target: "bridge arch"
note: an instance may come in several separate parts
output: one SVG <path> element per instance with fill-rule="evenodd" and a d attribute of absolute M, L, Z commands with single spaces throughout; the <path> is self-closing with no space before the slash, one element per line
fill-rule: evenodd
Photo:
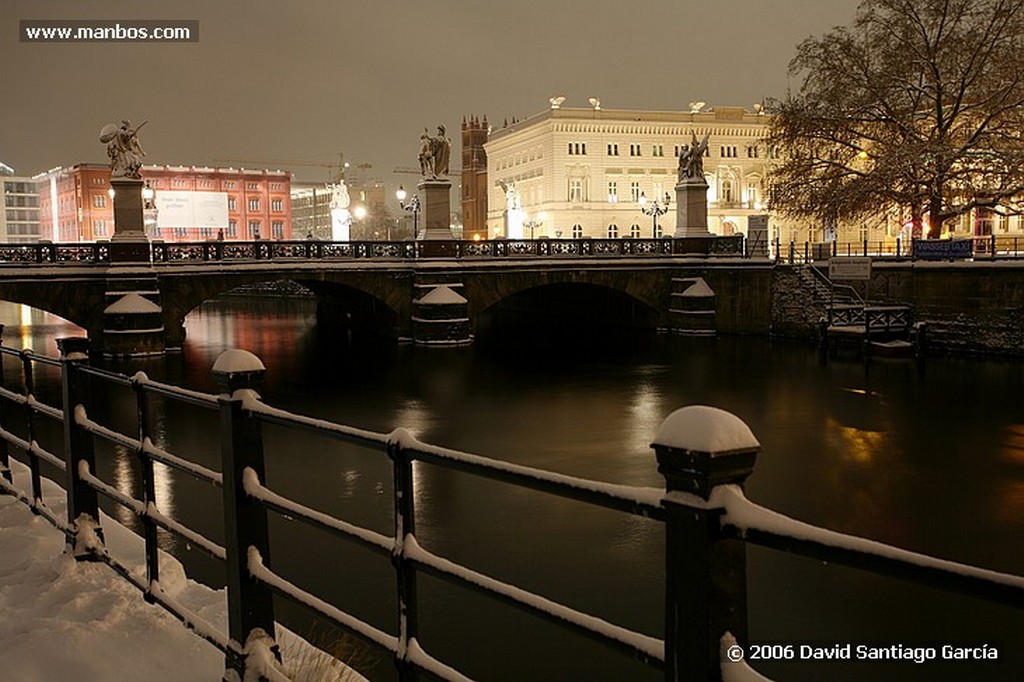
<path fill-rule="evenodd" d="M 0 282 L 0 301 L 26 305 L 53 314 L 86 330 L 90 338 L 102 334 L 105 282 L 96 280 L 70 278 L 64 279 L 56 278 L 45 286 L 40 286 L 38 281 L 28 280 L 20 281 L 16 280 Z"/>
<path fill-rule="evenodd" d="M 406 277 L 405 287 L 401 286 L 400 278 L 379 273 L 282 269 L 278 270 L 270 269 L 260 271 L 205 273 L 200 277 L 174 271 L 160 274 L 160 288 L 168 346 L 180 346 L 184 339 L 184 321 L 186 316 L 204 302 L 241 286 L 287 280 L 293 281 L 311 290 L 318 297 L 318 306 L 325 309 L 322 315 L 318 310 L 318 319 L 328 320 L 333 315 L 351 313 L 363 321 L 372 318 L 375 328 L 382 333 L 401 335 L 406 331 L 401 320 L 408 318 L 411 277 Z"/>

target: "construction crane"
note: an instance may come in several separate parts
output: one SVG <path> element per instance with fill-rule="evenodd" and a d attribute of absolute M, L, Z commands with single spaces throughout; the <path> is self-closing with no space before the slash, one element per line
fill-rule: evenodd
<path fill-rule="evenodd" d="M 243 164 L 255 166 L 290 167 L 316 167 L 329 169 L 334 172 L 328 174 L 328 182 L 333 182 L 344 178 L 345 169 L 349 167 L 348 163 L 344 161 L 344 153 L 338 152 L 338 163 L 328 163 L 297 159 L 226 159 L 220 158 L 212 160 L 216 163 L 224 163 Z"/>

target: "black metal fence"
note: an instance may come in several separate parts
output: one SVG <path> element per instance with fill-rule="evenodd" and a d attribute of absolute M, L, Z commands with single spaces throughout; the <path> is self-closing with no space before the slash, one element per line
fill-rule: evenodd
<path fill-rule="evenodd" d="M 584 480 L 422 443 L 400 428 L 388 435 L 298 415 L 265 405 L 256 392 L 265 372 L 259 359 L 244 351 L 227 351 L 212 368 L 223 392 L 216 396 L 156 382 L 139 373 L 130 377 L 89 366 L 85 338 L 59 339 L 60 359 L 0 346 L 0 356 L 14 356 L 20 364 L 20 391 L 10 390 L 0 375 L 0 491 L 15 495 L 65 533 L 78 559 L 103 561 L 141 590 L 146 600 L 160 605 L 225 654 L 226 666 L 242 674 L 247 664 L 243 646 L 254 632 L 274 633 L 274 594 L 299 604 L 392 656 L 403 681 L 422 675 L 460 681 L 468 678 L 424 650 L 417 639 L 419 623 L 418 576 L 428 575 L 468 588 L 589 637 L 664 671 L 664 679 L 694 682 L 721 679 L 723 666 L 745 666 L 723 658 L 723 643 L 747 643 L 746 548 L 747 542 L 1024 608 L 1024 578 L 952 563 L 803 524 L 758 507 L 743 495 L 742 484 L 754 468 L 759 447 L 753 436 L 725 451 L 707 452 L 686 446 L 688 440 L 705 441 L 704 419 L 692 430 L 664 426 L 653 446 L 665 488 L 638 488 Z M 467 568 L 427 550 L 416 539 L 415 463 L 424 463 L 666 523 L 665 628 L 661 638 L 630 630 Z M 269 424 L 369 448 L 389 457 L 393 473 L 393 533 L 383 534 L 331 516 L 276 493 L 265 481 L 263 426 Z M 391 558 L 398 604 L 393 631 L 384 631 L 305 591 L 272 570 L 268 516 L 277 513 Z M 157 528 L 181 538 L 227 566 L 228 633 L 221 632 L 162 592 L 157 557 Z M 213 471 L 155 444 L 149 427 L 149 401 L 155 396 L 218 412 L 221 471 Z M 222 490 L 225 542 L 221 546 L 162 513 L 152 472 L 155 461 Z M 98 500 L 101 495 L 130 510 L 143 524 L 147 576 L 137 576 L 102 546 Z M 95 380 L 130 388 L 135 394 L 137 433 L 123 434 L 93 419 L 88 385 Z M 97 438 L 130 449 L 142 470 L 141 500 L 96 476 L 93 447 Z M 68 519 L 56 518 L 42 499 L 40 462 L 48 463 L 65 476 Z M 34 396 L 33 379 L 36 364 L 60 369 L 63 406 L 45 405 Z M 38 446 L 35 423 L 40 416 L 61 423 L 64 453 L 56 454 Z M 11 481 L 10 450 L 21 454 L 31 471 L 30 491 L 19 490 Z M 693 411 L 713 408 L 693 407 L 674 412 L 665 423 L 685 421 Z M 736 426 L 725 427 L 734 433 L 747 428 L 729 414 Z M 15 435 L 14 421 L 26 437 Z"/>

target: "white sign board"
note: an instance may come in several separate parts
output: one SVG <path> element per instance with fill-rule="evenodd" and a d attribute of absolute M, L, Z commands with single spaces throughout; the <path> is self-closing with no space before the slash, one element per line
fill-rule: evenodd
<path fill-rule="evenodd" d="M 223 192 L 183 191 L 164 191 L 155 192 L 155 201 L 157 208 L 157 227 L 162 228 L 228 228 L 228 207 L 227 194 Z"/>
<path fill-rule="evenodd" d="M 829 262 L 829 279 L 834 280 L 852 280 L 865 281 L 870 280 L 871 272 L 871 257 L 832 257 Z"/>

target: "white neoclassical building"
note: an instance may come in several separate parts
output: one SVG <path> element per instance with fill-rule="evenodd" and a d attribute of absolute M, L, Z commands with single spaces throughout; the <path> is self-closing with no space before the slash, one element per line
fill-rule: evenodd
<path fill-rule="evenodd" d="M 492 131 L 485 146 L 488 175 L 488 236 L 492 238 L 573 237 L 613 238 L 650 237 L 654 231 L 653 218 L 641 212 L 641 193 L 649 202 L 671 196 L 668 212 L 658 218 L 659 233 L 671 235 L 675 228 L 675 191 L 679 150 L 695 137 L 710 136 L 703 165 L 708 184 L 708 228 L 714 235 L 746 233 L 748 216 L 765 212 L 767 186 L 765 180 L 769 151 L 762 142 L 767 130 L 766 115 L 739 107 L 717 107 L 706 110 L 673 111 L 611 110 L 596 104 L 590 108 L 564 108 L 553 99 L 552 109 Z M 792 227 L 781 228 L 772 221 L 771 237 L 786 239 L 797 236 Z"/>

